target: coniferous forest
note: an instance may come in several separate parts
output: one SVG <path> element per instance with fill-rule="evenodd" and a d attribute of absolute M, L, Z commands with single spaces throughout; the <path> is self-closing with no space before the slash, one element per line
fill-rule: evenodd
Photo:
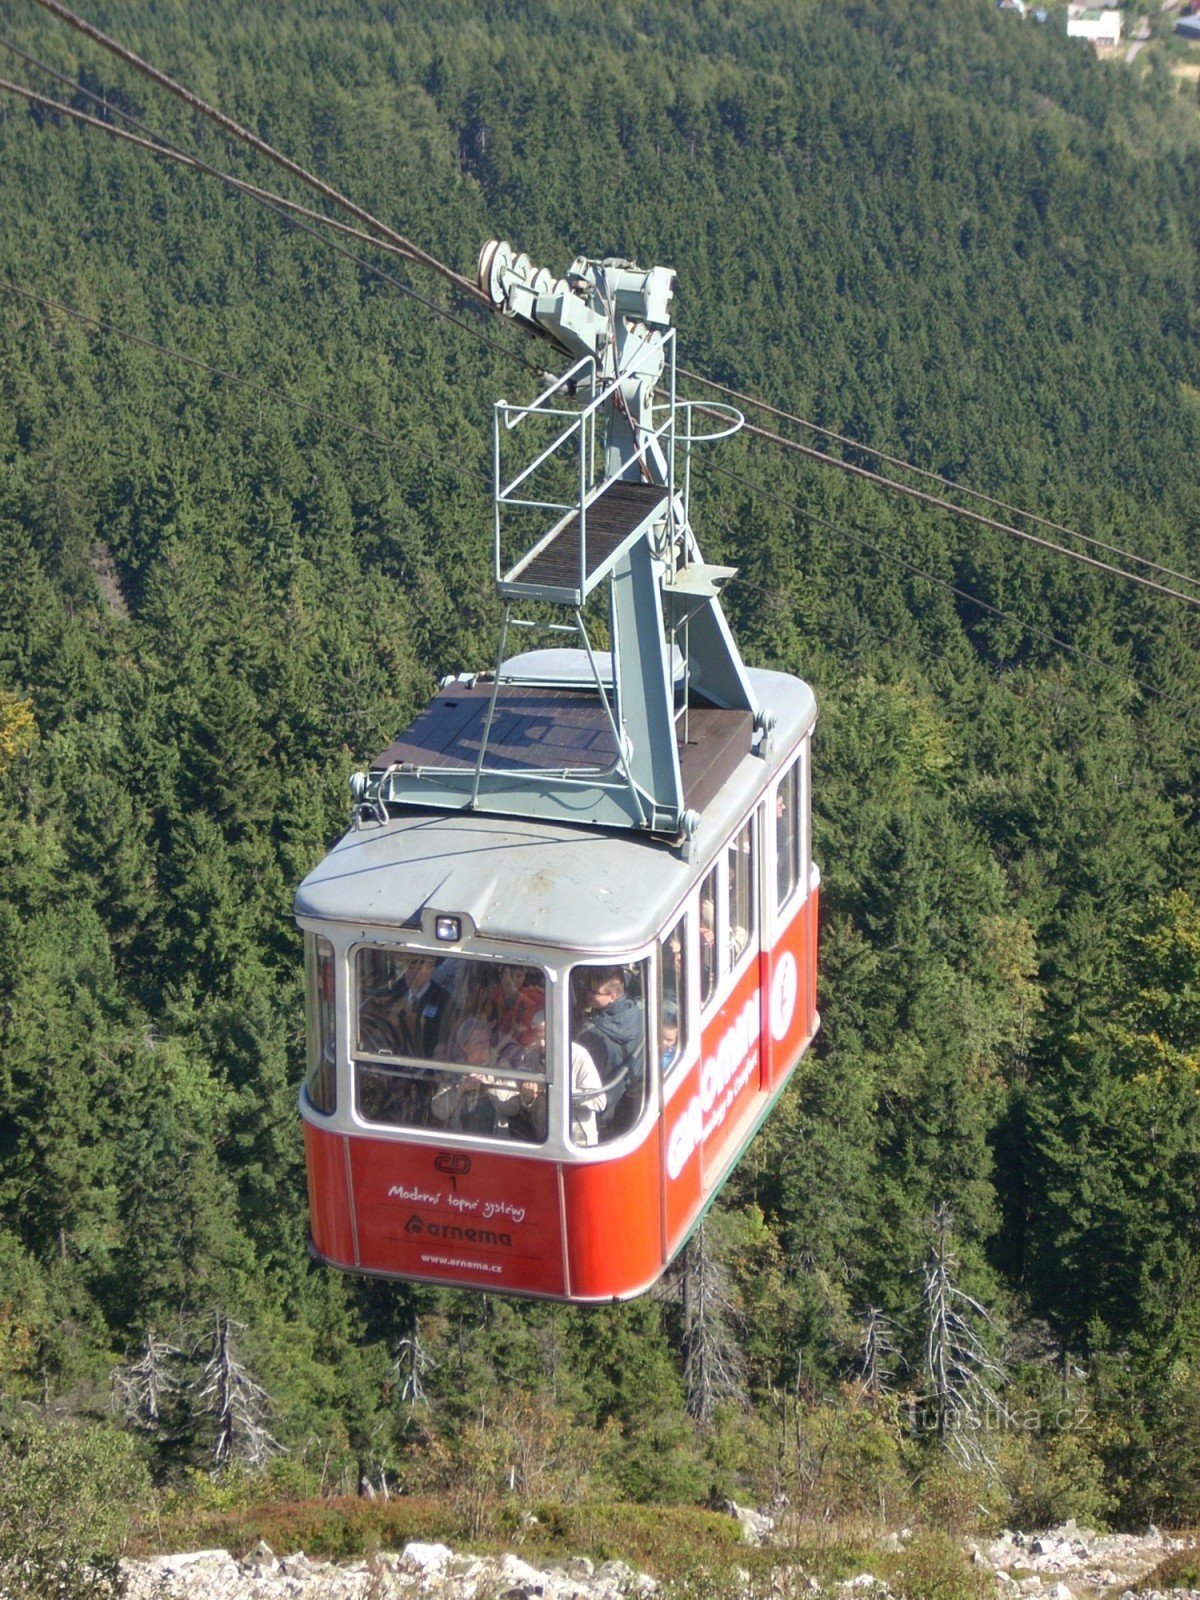
<path fill-rule="evenodd" d="M 821 1037 L 662 1291 L 620 1308 L 580 1310 L 348 1279 L 310 1264 L 297 1092 L 304 1065 L 302 960 L 291 895 L 350 816 L 346 780 L 422 706 L 440 675 L 489 664 L 498 614 L 490 577 L 490 405 L 534 396 L 543 355 L 418 271 L 351 242 L 340 254 L 241 194 L 7 95 L 0 99 L 0 1475 L 64 1436 L 115 1499 L 312 1498 L 373 1486 L 455 1499 L 474 1534 L 510 1503 L 788 1501 L 812 1517 L 934 1515 L 1182 1524 L 1200 1519 L 1200 623 L 1196 607 L 742 436 L 705 457 L 693 509 L 707 559 L 738 566 L 724 602 L 746 659 L 806 677 L 822 706 L 814 762 L 814 853 L 822 868 Z M 665 0 L 652 7 L 575 0 L 159 6 L 96 0 L 87 16 L 465 274 L 488 237 L 506 237 L 560 274 L 578 252 L 674 266 L 682 364 L 887 453 L 1171 570 L 1147 575 L 1191 596 L 1200 566 L 1200 117 L 1164 46 L 1127 66 L 981 0 Z M 85 90 L 244 179 L 311 197 L 26 0 L 5 0 L 1 34 L 69 79 L 57 84 L 3 51 L 0 71 L 103 116 Z M 933 1393 L 926 1354 L 939 1316 L 970 1430 Z M 874 468 L 878 458 L 792 430 L 799 439 Z M 1116 560 L 1032 523 L 1040 537 Z"/>

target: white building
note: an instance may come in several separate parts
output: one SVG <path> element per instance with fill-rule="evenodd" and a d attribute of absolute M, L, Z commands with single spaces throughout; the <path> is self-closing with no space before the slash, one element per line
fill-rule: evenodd
<path fill-rule="evenodd" d="M 1120 41 L 1122 33 L 1121 13 L 1114 9 L 1104 9 L 1072 3 L 1068 5 L 1067 32 L 1069 37 L 1087 40 L 1096 46 L 1116 46 Z"/>

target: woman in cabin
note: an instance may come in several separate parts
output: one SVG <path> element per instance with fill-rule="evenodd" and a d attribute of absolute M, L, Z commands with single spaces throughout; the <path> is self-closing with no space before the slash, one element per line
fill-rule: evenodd
<path fill-rule="evenodd" d="M 510 1137 L 523 1142 L 542 1143 L 547 1135 L 546 1020 L 543 1010 L 532 1018 L 531 1040 L 522 1057 L 522 1071 L 537 1075 L 523 1078 L 519 1086 L 516 1110 L 507 1118 Z M 598 1115 L 604 1110 L 607 1098 L 596 1066 L 589 1053 L 579 1042 L 570 1043 L 570 1130 L 573 1143 L 581 1147 L 591 1147 L 599 1142 Z"/>

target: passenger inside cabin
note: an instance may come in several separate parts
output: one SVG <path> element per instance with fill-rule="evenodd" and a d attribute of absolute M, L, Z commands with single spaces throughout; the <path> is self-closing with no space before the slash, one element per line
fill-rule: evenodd
<path fill-rule="evenodd" d="M 700 993 L 702 1003 L 706 1003 L 714 990 L 717 974 L 715 928 L 715 869 L 706 882 L 700 901 L 699 916 Z"/>
<path fill-rule="evenodd" d="M 499 967 L 498 980 L 491 990 L 487 1004 L 493 1021 L 494 1036 L 497 1040 L 513 1038 L 522 1049 L 530 1044 L 533 1033 L 532 1023 L 535 1015 L 544 1011 L 545 995 L 541 985 L 530 981 L 528 971 L 524 966 L 505 964 Z"/>
<path fill-rule="evenodd" d="M 600 1122 L 603 1138 L 612 1138 L 628 1130 L 640 1114 L 645 1098 L 645 1019 L 642 1005 L 626 992 L 625 972 L 619 967 L 605 967 L 588 970 L 583 977 L 583 1015 L 574 1031 L 576 1041 L 584 1047 L 597 1067 L 606 1096 L 606 1107 Z"/>
<path fill-rule="evenodd" d="M 660 1044 L 661 1066 L 664 1073 L 672 1067 L 678 1055 L 679 1037 L 679 1016 L 676 1007 L 669 1002 L 663 1005 L 660 1029 Z"/>
<path fill-rule="evenodd" d="M 492 1134 L 498 1123 L 516 1103 L 519 1083 L 503 1074 L 505 1068 L 512 1069 L 515 1053 L 511 1045 L 498 1050 L 493 1044 L 491 1022 L 482 1014 L 464 1019 L 455 1032 L 453 1053 L 455 1058 L 474 1070 L 467 1072 L 446 1072 L 441 1074 L 441 1085 L 432 1095 L 429 1108 L 435 1120 L 453 1131 L 477 1134 Z"/>
<path fill-rule="evenodd" d="M 382 1005 L 375 1000 L 361 1007 L 359 1024 L 361 1047 L 377 1052 L 428 1060 L 434 1058 L 450 1030 L 452 1014 L 449 996 L 434 977 L 436 961 L 432 956 L 414 955 L 407 962 L 402 976 L 383 998 Z"/>
<path fill-rule="evenodd" d="M 663 943 L 662 950 L 662 989 L 663 997 L 678 1006 L 683 986 L 683 934 L 684 922 L 682 918 Z"/>
<path fill-rule="evenodd" d="M 548 1086 L 546 1082 L 546 1015 L 542 1010 L 532 1019 L 531 1041 L 522 1058 L 522 1071 L 539 1074 L 537 1078 L 523 1078 L 518 1091 L 518 1108 L 508 1121 L 510 1136 L 526 1142 L 543 1142 L 547 1134 L 548 1112 Z M 573 1040 L 570 1045 L 570 1067 L 569 1076 L 571 1101 L 570 1128 L 572 1142 L 583 1148 L 599 1143 L 598 1115 L 604 1110 L 607 1099 L 594 1060 L 582 1044 Z"/>
<path fill-rule="evenodd" d="M 728 863 L 729 952 L 731 965 L 736 966 L 748 944 L 753 920 L 752 897 L 753 854 L 751 824 L 747 824 L 736 839 L 728 847 Z"/>

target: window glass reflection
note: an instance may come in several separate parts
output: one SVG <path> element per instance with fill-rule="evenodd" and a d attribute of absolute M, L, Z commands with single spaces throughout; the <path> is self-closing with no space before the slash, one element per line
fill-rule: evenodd
<path fill-rule="evenodd" d="M 356 954 L 355 1077 L 358 1113 L 367 1120 L 393 1126 L 434 1129 L 539 1143 L 546 1138 L 545 976 L 537 967 L 366 946 Z"/>
<path fill-rule="evenodd" d="M 647 1104 L 645 984 L 646 961 L 621 966 L 596 964 L 576 967 L 572 973 L 570 1023 L 572 1136 L 577 1143 L 606 1142 L 636 1126 Z M 594 1118 L 595 1140 L 589 1138 Z M 578 1123 L 581 1137 L 574 1132 Z"/>

